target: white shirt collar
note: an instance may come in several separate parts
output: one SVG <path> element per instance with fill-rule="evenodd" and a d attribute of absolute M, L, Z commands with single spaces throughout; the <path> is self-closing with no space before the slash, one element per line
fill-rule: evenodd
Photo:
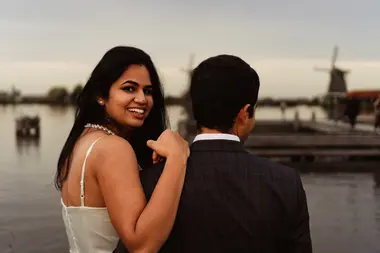
<path fill-rule="evenodd" d="M 228 140 L 240 142 L 240 140 L 238 136 L 230 134 L 220 133 L 201 133 L 203 134 L 199 134 L 194 138 L 193 142 L 199 141 L 202 140 Z"/>

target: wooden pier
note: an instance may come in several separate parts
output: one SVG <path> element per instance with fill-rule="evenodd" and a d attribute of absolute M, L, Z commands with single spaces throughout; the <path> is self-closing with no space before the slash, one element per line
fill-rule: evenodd
<path fill-rule="evenodd" d="M 258 156 L 265 157 L 285 163 L 297 163 L 297 165 L 306 166 L 326 164 L 343 167 L 352 166 L 353 161 L 359 161 L 371 167 L 377 166 L 380 171 L 380 134 L 375 132 L 372 126 L 368 125 L 359 124 L 353 129 L 347 124 L 341 122 L 337 123 L 326 120 L 317 120 L 313 121 L 257 121 L 254 131 L 249 137 L 244 144 L 248 151 Z M 195 136 L 195 124 L 187 122 L 180 126 L 180 132 L 184 133 L 190 143 Z M 186 126 L 186 130 L 182 128 Z"/>
<path fill-rule="evenodd" d="M 267 157 L 286 157 L 290 158 L 294 161 L 298 161 L 302 160 L 313 161 L 319 158 L 333 157 L 345 159 L 364 158 L 380 158 L 380 137 L 375 138 L 369 135 L 328 135 L 324 134 L 302 135 L 291 134 L 287 135 L 276 136 L 272 135 L 251 135 L 245 143 L 245 147 L 251 152 L 257 155 Z"/>
<path fill-rule="evenodd" d="M 303 121 L 299 123 L 302 127 L 310 129 L 316 132 L 318 132 L 328 134 L 335 134 L 339 135 L 356 134 L 376 136 L 380 137 L 380 133 L 376 133 L 373 126 L 369 124 L 361 123 L 356 124 L 355 128 L 352 129 L 350 125 L 346 123 L 338 121 L 337 122 L 329 120 L 320 120 L 315 122 L 311 121 Z"/>
<path fill-rule="evenodd" d="M 307 135 L 303 134 L 271 135 L 256 135 L 252 134 L 246 141 L 244 145 L 248 151 L 258 156 L 274 158 L 287 158 L 294 162 L 301 161 L 307 161 L 311 162 L 323 158 L 339 158 L 342 160 L 363 159 L 371 159 L 371 160 L 380 158 L 380 137 L 375 138 L 369 135 L 331 135 L 317 134 Z M 191 142 L 195 135 L 189 136 L 188 140 Z"/>

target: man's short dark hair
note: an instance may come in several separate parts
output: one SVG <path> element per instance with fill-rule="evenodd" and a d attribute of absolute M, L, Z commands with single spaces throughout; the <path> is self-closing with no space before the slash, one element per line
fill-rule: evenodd
<path fill-rule="evenodd" d="M 232 55 L 219 55 L 207 59 L 198 65 L 192 72 L 190 92 L 192 101 L 192 107 L 193 115 L 197 123 L 198 128 L 205 127 L 218 130 L 223 132 L 227 132 L 233 127 L 234 121 L 238 113 L 246 104 L 251 104 L 251 111 L 257 102 L 260 83 L 259 77 L 255 70 L 248 64 L 240 58 Z"/>

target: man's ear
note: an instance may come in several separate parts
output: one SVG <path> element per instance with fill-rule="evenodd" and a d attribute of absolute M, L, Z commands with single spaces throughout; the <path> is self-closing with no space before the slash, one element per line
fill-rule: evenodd
<path fill-rule="evenodd" d="M 247 104 L 243 107 L 242 107 L 238 114 L 236 118 L 236 120 L 242 123 L 244 123 L 250 118 L 251 118 L 250 116 L 249 109 L 251 105 L 249 104 Z"/>

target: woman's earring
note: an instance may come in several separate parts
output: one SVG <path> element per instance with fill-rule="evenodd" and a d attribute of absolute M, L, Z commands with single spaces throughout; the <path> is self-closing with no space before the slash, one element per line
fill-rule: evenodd
<path fill-rule="evenodd" d="M 104 105 L 104 101 L 102 100 L 98 101 L 98 102 L 102 107 Z"/>

